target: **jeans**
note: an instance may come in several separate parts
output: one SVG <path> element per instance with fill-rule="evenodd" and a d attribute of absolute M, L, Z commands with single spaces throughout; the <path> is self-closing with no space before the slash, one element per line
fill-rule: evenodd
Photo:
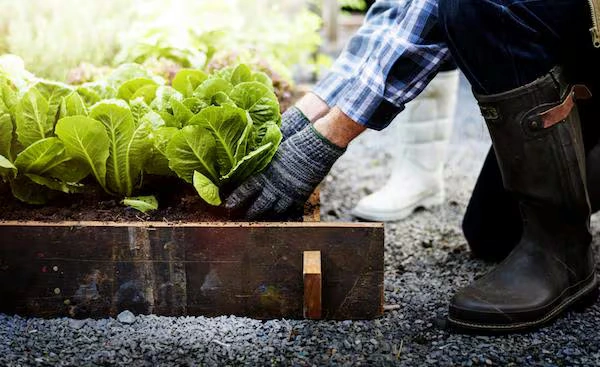
<path fill-rule="evenodd" d="M 582 69 L 591 68 L 599 59 L 597 50 L 593 48 L 591 36 L 588 30 L 591 26 L 591 17 L 587 0 L 439 0 L 439 25 L 447 37 L 447 42 L 456 62 L 472 85 L 474 91 L 479 94 L 493 94 L 513 89 L 528 83 L 547 73 L 554 65 L 561 65 L 575 72 L 574 79 L 580 78 Z"/>
<path fill-rule="evenodd" d="M 591 17 L 587 0 L 439 0 L 439 20 L 454 59 L 478 94 L 493 94 L 511 90 L 531 82 L 544 75 L 554 66 L 563 65 L 573 82 L 583 83 L 589 87 L 593 95 L 600 94 L 600 50 L 593 47 L 590 33 Z M 496 157 L 492 148 L 486 159 L 474 189 L 463 220 L 463 232 L 475 256 L 490 260 L 499 260 L 508 254 L 520 239 L 523 225 L 520 217 L 518 200 L 504 188 Z M 593 213 L 600 209 L 600 109 L 598 96 L 591 100 L 578 102 L 578 109 L 581 117 L 587 161 L 588 192 Z"/>

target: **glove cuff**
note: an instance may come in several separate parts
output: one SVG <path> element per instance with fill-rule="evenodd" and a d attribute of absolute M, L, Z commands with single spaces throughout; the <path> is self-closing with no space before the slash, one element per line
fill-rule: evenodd
<path fill-rule="evenodd" d="M 302 162 L 294 163 L 303 165 L 314 172 L 323 172 L 325 175 L 338 158 L 347 150 L 332 143 L 317 131 L 312 124 L 300 131 L 287 141 L 284 144 L 296 151 L 296 158 Z"/>
<path fill-rule="evenodd" d="M 300 109 L 295 106 L 292 106 L 283 113 L 282 118 L 281 133 L 282 131 L 282 140 L 286 140 L 293 135 L 303 129 L 307 126 L 311 124 L 310 120 L 308 119 Z"/>

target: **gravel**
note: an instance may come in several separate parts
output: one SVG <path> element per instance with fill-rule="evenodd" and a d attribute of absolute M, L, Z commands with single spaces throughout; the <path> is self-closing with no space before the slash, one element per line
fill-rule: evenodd
<path fill-rule="evenodd" d="M 451 334 L 445 328 L 446 305 L 454 291 L 490 269 L 492 265 L 471 259 L 460 229 L 460 222 L 473 184 L 490 142 L 467 88 L 463 85 L 453 143 L 446 167 L 448 189 L 446 204 L 431 211 L 420 211 L 406 221 L 386 224 L 385 283 L 385 300 L 391 310 L 380 319 L 371 321 L 307 321 L 281 320 L 261 321 L 236 317 L 159 317 L 121 313 L 117 319 L 88 320 L 54 319 L 33 319 L 0 314 L 0 366 L 48 365 L 190 366 L 205 365 L 311 365 L 490 366 L 600 366 L 600 302 L 583 313 L 569 313 L 553 324 L 537 332 L 496 337 Z M 323 219 L 330 221 L 354 220 L 348 213 L 361 197 L 377 189 L 385 179 L 389 168 L 389 155 L 387 148 L 394 138 L 391 134 L 379 134 L 376 140 L 371 133 L 355 142 L 327 179 L 323 191 Z M 596 252 L 600 253 L 600 217 L 594 217 L 592 223 Z"/>

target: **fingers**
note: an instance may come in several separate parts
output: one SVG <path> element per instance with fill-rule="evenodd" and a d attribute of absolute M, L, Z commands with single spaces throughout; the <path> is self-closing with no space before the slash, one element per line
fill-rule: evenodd
<path fill-rule="evenodd" d="M 262 193 L 254 203 L 248 211 L 246 215 L 249 220 L 255 220 L 260 218 L 266 214 L 270 213 L 277 199 L 274 196 L 270 195 L 264 190 Z"/>
<path fill-rule="evenodd" d="M 286 213 L 294 204 L 294 203 L 291 199 L 287 198 L 280 198 L 275 204 L 274 209 L 274 213 L 280 215 Z"/>
<path fill-rule="evenodd" d="M 225 207 L 228 209 L 238 209 L 242 207 L 249 201 L 255 197 L 262 190 L 262 186 L 259 182 L 255 177 L 251 177 L 244 183 L 231 193 L 227 199 L 226 198 Z"/>

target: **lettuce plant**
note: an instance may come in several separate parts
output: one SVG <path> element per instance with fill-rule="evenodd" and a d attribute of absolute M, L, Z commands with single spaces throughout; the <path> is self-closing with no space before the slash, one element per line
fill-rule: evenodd
<path fill-rule="evenodd" d="M 0 83 L 0 177 L 11 185 L 14 196 L 27 203 L 43 204 L 53 191 L 72 193 L 83 189 L 80 181 L 90 174 L 104 191 L 111 195 L 124 198 L 123 203 L 146 211 L 158 205 L 151 197 L 131 198 L 142 185 L 144 174 L 177 176 L 193 185 L 204 200 L 213 205 L 220 205 L 220 189 L 233 187 L 267 166 L 281 142 L 279 106 L 269 78 L 264 73 L 254 72 L 245 65 L 224 69 L 211 74 L 191 69 L 180 70 L 170 86 L 161 78 L 157 78 L 138 65 L 127 63 L 103 80 L 75 87 L 37 79 L 18 92 L 7 79 Z"/>
<path fill-rule="evenodd" d="M 70 87 L 57 83 L 41 81 L 30 87 L 19 97 L 17 91 L 8 79 L 0 79 L 2 95 L 0 99 L 0 179 L 10 184 L 13 195 L 20 200 L 32 204 L 44 204 L 55 190 L 67 193 L 77 192 L 80 188 L 79 181 L 89 174 L 86 167 L 78 163 L 68 153 L 62 141 L 53 135 L 57 117 L 85 110 L 84 102 Z"/>

